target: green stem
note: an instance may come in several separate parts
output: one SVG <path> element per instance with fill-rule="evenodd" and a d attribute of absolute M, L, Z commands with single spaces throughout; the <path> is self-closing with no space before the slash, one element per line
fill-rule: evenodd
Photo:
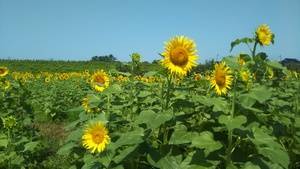
<path fill-rule="evenodd" d="M 172 85 L 171 81 L 172 83 L 172 76 L 169 76 L 167 79 L 167 86 L 166 99 L 166 103 L 164 108 L 166 109 L 164 110 L 167 110 L 169 106 L 170 98 L 170 97 L 171 83 Z"/>
<path fill-rule="evenodd" d="M 9 152 L 12 151 L 11 148 L 12 143 L 11 145 L 12 140 L 11 133 L 11 129 L 8 128 L 7 133 L 8 142 L 7 149 L 6 148 L 7 154 L 11 153 Z M 11 158 L 9 158 L 8 167 L 8 169 L 9 169 L 13 168 L 11 166 Z"/>
<path fill-rule="evenodd" d="M 227 166 L 231 164 L 232 162 L 231 157 L 233 145 L 233 130 L 229 130 L 231 131 L 228 131 L 228 146 L 226 150 L 226 164 Z M 233 90 L 232 105 L 230 115 L 233 120 L 234 117 L 235 108 L 236 96 L 236 76 L 234 76 Z"/>
<path fill-rule="evenodd" d="M 170 98 L 170 94 L 172 82 L 172 76 L 168 76 L 167 79 L 167 90 L 165 96 L 165 104 L 163 108 L 164 111 L 168 109 L 169 107 Z M 163 132 L 162 135 L 163 133 L 163 139 L 162 137 L 163 141 L 162 139 L 163 144 L 167 144 L 168 140 L 168 130 L 169 130 L 166 124 L 162 125 L 162 130 L 159 130 Z M 173 120 L 174 118 L 174 113 L 173 115 Z M 164 87 L 163 90 L 164 92 Z"/>
<path fill-rule="evenodd" d="M 258 42 L 256 40 L 252 51 L 252 58 L 254 58 L 256 54 L 256 50 Z"/>
<path fill-rule="evenodd" d="M 246 44 L 252 55 L 253 52 L 251 48 L 247 42 Z"/>
<path fill-rule="evenodd" d="M 110 94 L 107 94 L 107 110 L 106 114 L 107 112 L 107 118 L 109 122 L 110 120 L 110 110 L 109 112 L 110 106 Z"/>

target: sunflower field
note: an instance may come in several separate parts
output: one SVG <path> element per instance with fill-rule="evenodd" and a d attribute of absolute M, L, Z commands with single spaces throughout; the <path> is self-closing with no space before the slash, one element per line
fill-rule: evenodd
<path fill-rule="evenodd" d="M 250 52 L 224 57 L 211 68 L 203 72 L 192 71 L 200 58 L 195 42 L 186 36 L 176 36 L 165 42 L 165 49 L 161 52 L 160 69 L 147 72 L 142 75 L 100 69 L 96 71 L 83 70 L 75 72 L 26 72 L 13 70 L 8 67 L 0 65 L 0 168 L 7 169 L 144 169 L 291 169 L 300 168 L 300 73 L 289 70 L 276 61 L 271 61 L 263 50 L 274 43 L 275 37 L 267 25 L 260 25 L 255 31 L 254 36 L 234 40 L 231 44 L 232 52 L 237 45 L 247 45 Z M 138 54 L 132 54 L 131 67 L 132 73 L 139 66 L 141 58 Z"/>

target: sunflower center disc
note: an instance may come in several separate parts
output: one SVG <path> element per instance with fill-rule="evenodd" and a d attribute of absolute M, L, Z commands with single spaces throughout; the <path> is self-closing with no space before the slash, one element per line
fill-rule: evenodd
<path fill-rule="evenodd" d="M 99 85 L 101 86 L 104 85 L 105 81 L 103 77 L 99 76 L 96 76 L 95 78 L 95 82 Z"/>
<path fill-rule="evenodd" d="M 178 66 L 182 66 L 187 64 L 188 60 L 188 58 L 187 51 L 184 49 L 180 47 L 177 47 L 179 48 L 174 48 L 176 49 L 172 50 L 170 57 L 171 62 L 176 65 Z"/>
<path fill-rule="evenodd" d="M 4 74 L 5 72 L 5 70 L 4 69 L 0 69 L 0 74 Z"/>
<path fill-rule="evenodd" d="M 224 73 L 222 72 L 217 72 L 216 75 L 216 82 L 218 86 L 223 86 L 225 83 L 226 77 Z"/>
<path fill-rule="evenodd" d="M 97 144 L 101 143 L 102 142 L 104 138 L 102 133 L 100 132 L 96 132 L 98 133 L 94 133 L 92 137 L 94 142 Z"/>

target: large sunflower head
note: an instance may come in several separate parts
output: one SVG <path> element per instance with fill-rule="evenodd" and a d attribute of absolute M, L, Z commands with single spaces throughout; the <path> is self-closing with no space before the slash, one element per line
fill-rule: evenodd
<path fill-rule="evenodd" d="M 263 24 L 259 26 L 256 31 L 256 37 L 258 41 L 261 45 L 265 45 L 266 46 L 270 45 L 273 40 L 274 36 L 270 29 L 268 25 L 264 24 Z"/>
<path fill-rule="evenodd" d="M 95 72 L 91 77 L 91 84 L 94 89 L 99 92 L 101 92 L 109 86 L 109 78 L 107 74 L 102 70 Z"/>
<path fill-rule="evenodd" d="M 9 70 L 8 69 L 7 67 L 0 67 L 0 77 L 3 77 L 7 75 Z"/>
<path fill-rule="evenodd" d="M 212 73 L 210 80 L 211 86 L 214 87 L 215 90 L 218 95 L 226 94 L 228 89 L 230 89 L 230 84 L 231 86 L 232 82 L 233 77 L 232 77 L 230 68 L 223 62 L 215 64 L 215 68 L 213 72 Z"/>
<path fill-rule="evenodd" d="M 196 45 L 194 41 L 184 36 L 176 36 L 168 41 L 165 45 L 165 50 L 162 54 L 163 58 L 163 60 L 161 60 L 162 65 L 168 69 L 173 75 L 184 76 L 195 66 L 197 65 L 196 61 L 198 57 L 197 54 Z"/>
<path fill-rule="evenodd" d="M 110 142 L 110 138 L 108 134 L 108 131 L 102 122 L 96 122 L 92 124 L 91 124 L 85 129 L 84 134 L 82 137 L 82 143 L 84 147 L 92 152 L 92 153 L 97 152 L 103 152 L 105 148 L 109 143 Z"/>

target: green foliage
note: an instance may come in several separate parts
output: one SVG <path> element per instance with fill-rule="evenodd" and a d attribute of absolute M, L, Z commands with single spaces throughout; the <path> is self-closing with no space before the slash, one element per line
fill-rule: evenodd
<path fill-rule="evenodd" d="M 226 94 L 219 96 L 213 91 L 209 81 L 211 77 L 201 78 L 197 81 L 190 75 L 181 79 L 170 76 L 164 72 L 157 62 L 151 64 L 144 62 L 140 62 L 140 55 L 136 53 L 132 54 L 132 63 L 112 62 L 108 64 L 99 61 L 87 62 L 70 62 L 26 61 L 22 62 L 3 61 L 11 70 L 26 71 L 32 68 L 33 72 L 41 71 L 56 71 L 64 67 L 62 72 L 106 69 L 110 77 L 110 84 L 108 88 L 99 93 L 93 90 L 89 83 L 90 73 L 86 71 L 84 77 L 73 77 L 62 80 L 58 79 L 47 82 L 42 78 L 18 79 L 14 73 L 0 79 L 1 82 L 8 81 L 12 84 L 9 88 L 0 87 L 0 112 L 1 118 L 0 131 L 0 168 L 14 169 L 29 168 L 36 169 L 45 168 L 94 169 L 98 168 L 111 169 L 136 169 L 140 168 L 149 169 L 216 169 L 223 168 L 232 169 L 241 168 L 245 169 L 274 168 L 294 169 L 299 168 L 300 151 L 300 92 L 300 81 L 296 74 L 292 74 L 278 62 L 268 60 L 267 54 L 262 52 L 256 53 L 257 39 L 249 38 L 242 38 L 232 42 L 231 49 L 240 44 L 254 44 L 251 54 L 241 54 L 237 56 L 229 56 L 222 59 L 230 69 L 233 80 Z M 109 142 L 105 147 L 103 152 L 92 153 L 82 145 L 82 139 L 88 125 L 94 122 L 102 122 L 108 130 Z M 202 72 L 213 70 L 215 61 L 210 61 L 194 70 Z M 250 74 L 247 82 L 241 79 L 241 70 L 249 70 Z M 124 81 L 117 79 L 119 75 L 126 77 Z M 22 78 L 29 75 L 25 73 L 21 73 Z M 20 63 L 25 63 L 24 68 L 20 68 Z M 245 63 L 240 63 L 238 59 L 243 59 Z M 145 76 L 135 76 L 143 73 Z M 51 70 L 45 68 L 51 66 Z"/>

